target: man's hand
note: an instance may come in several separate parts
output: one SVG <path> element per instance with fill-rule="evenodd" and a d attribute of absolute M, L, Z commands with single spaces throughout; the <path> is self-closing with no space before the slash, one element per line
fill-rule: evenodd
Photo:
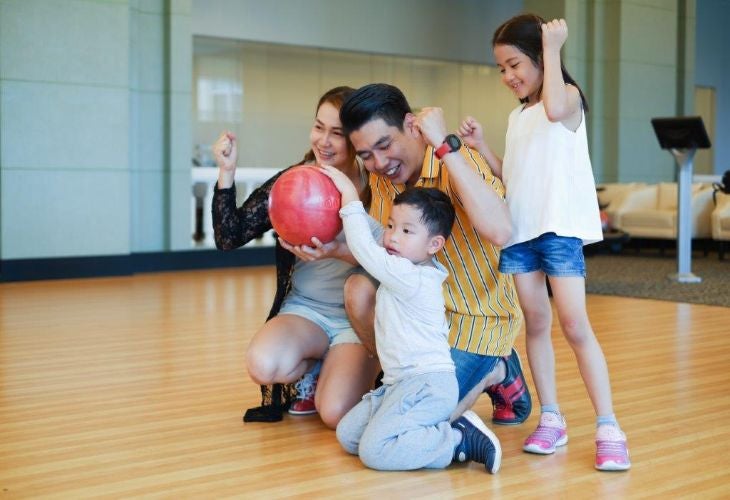
<path fill-rule="evenodd" d="M 416 116 L 415 125 L 420 131 L 424 139 L 434 148 L 438 148 L 443 142 L 447 134 L 446 129 L 445 121 L 442 109 L 437 107 L 425 107 Z"/>

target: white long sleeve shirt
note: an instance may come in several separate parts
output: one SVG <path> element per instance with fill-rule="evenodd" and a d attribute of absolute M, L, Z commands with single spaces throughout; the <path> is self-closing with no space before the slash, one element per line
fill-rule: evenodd
<path fill-rule="evenodd" d="M 448 326 L 445 315 L 445 307 L 442 285 L 448 274 L 444 266 L 433 259 L 434 266 L 418 265 L 403 257 L 388 254 L 386 250 L 375 241 L 370 231 L 366 213 L 361 202 L 355 201 L 348 204 L 340 210 L 348 246 L 359 263 L 375 278 L 381 282 L 376 294 L 375 319 L 375 337 L 377 351 L 383 372 L 383 384 L 391 384 L 411 375 L 436 372 L 454 372 L 454 367 L 448 342 Z"/>

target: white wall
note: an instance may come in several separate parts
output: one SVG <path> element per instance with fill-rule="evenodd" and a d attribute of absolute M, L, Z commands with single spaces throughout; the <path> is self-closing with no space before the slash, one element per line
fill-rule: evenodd
<path fill-rule="evenodd" d="M 189 206 L 190 201 L 191 69 L 190 0 L 161 1 L 141 0 L 0 0 L 0 207 L 0 260 L 131 254 L 135 252 L 190 249 Z"/>
<path fill-rule="evenodd" d="M 500 23 L 519 12 L 522 7 L 521 0 L 263 0 L 193 0 L 192 31 L 197 35 L 315 47 L 482 63 L 492 63 L 491 36 Z"/>
<path fill-rule="evenodd" d="M 695 68 L 695 81 L 697 85 L 712 87 L 716 89 L 716 109 L 715 138 L 712 146 L 714 150 L 714 172 L 719 175 L 730 168 L 730 50 L 730 30 L 727 25 L 730 21 L 730 2 L 726 0 L 702 0 L 697 2 L 696 12 L 697 18 Z"/>

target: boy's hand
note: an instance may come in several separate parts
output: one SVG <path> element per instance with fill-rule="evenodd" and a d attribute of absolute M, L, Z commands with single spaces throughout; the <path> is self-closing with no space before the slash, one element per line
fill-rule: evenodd
<path fill-rule="evenodd" d="M 236 168 L 237 154 L 236 137 L 232 132 L 226 131 L 217 139 L 213 146 L 213 153 L 217 166 L 222 170 L 229 172 L 234 172 Z"/>
<path fill-rule="evenodd" d="M 344 206 L 353 201 L 359 200 L 359 195 L 357 189 L 349 178 L 342 172 L 336 168 L 328 165 L 319 166 L 321 172 L 328 176 L 333 182 L 341 194 L 341 205 Z"/>
<path fill-rule="evenodd" d="M 563 19 L 555 19 L 546 23 L 542 24 L 542 35 L 543 51 L 545 52 L 551 50 L 559 52 L 562 46 L 568 38 L 568 30 L 566 21 Z"/>
<path fill-rule="evenodd" d="M 483 151 L 485 145 L 483 135 L 483 129 L 481 124 L 474 118 L 470 116 L 467 116 L 460 125 L 457 131 L 458 135 L 461 137 L 463 142 L 467 145 L 478 151 Z"/>

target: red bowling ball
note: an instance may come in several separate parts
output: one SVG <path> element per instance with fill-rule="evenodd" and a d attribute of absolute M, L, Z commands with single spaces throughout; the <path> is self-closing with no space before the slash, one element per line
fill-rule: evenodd
<path fill-rule="evenodd" d="M 301 165 L 290 168 L 277 179 L 272 187 L 269 197 L 269 216 L 275 231 L 284 240 L 292 244 L 312 246 L 311 238 L 315 237 L 324 243 L 331 242 L 342 229 L 342 224 L 339 214 L 341 203 L 341 196 L 331 179 L 312 166 Z"/>

